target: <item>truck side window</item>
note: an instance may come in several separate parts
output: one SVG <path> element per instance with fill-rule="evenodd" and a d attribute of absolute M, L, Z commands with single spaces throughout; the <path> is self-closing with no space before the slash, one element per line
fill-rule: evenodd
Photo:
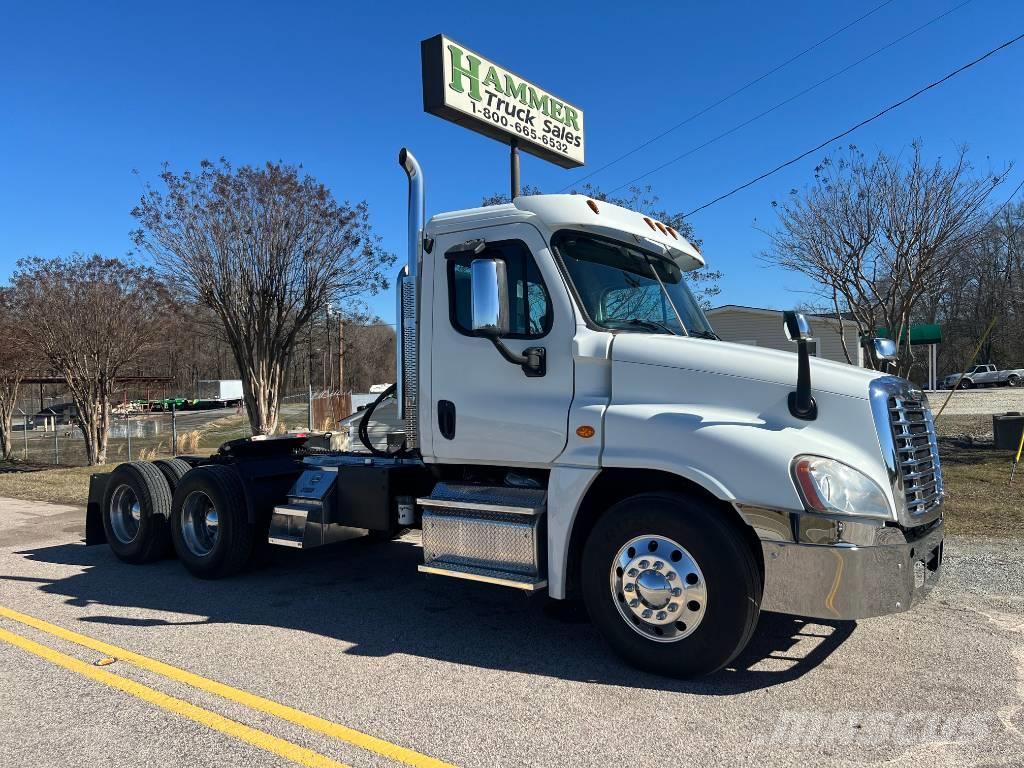
<path fill-rule="evenodd" d="M 552 326 L 552 309 L 547 290 L 531 252 L 524 242 L 517 240 L 488 242 L 486 247 L 480 254 L 462 253 L 450 255 L 447 259 L 450 319 L 456 330 L 465 335 L 472 335 L 470 265 L 473 260 L 479 258 L 492 258 L 505 260 L 508 280 L 509 332 L 505 338 L 533 339 L 545 336 Z"/>

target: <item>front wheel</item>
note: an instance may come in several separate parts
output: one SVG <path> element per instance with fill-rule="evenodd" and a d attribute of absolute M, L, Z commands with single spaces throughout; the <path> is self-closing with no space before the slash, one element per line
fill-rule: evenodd
<path fill-rule="evenodd" d="M 1021 377 L 1016 374 L 1011 374 L 1007 380 L 1007 385 L 1011 387 L 1016 387 L 1020 386 L 1021 382 Z"/>
<path fill-rule="evenodd" d="M 581 580 L 584 600 L 592 620 L 612 649 L 630 664 L 653 673 L 686 678 L 716 672 L 735 658 L 749 642 L 759 615 L 762 587 L 757 561 L 741 530 L 719 510 L 704 502 L 680 494 L 652 493 L 629 497 L 610 508 L 593 529 L 584 548 Z"/>

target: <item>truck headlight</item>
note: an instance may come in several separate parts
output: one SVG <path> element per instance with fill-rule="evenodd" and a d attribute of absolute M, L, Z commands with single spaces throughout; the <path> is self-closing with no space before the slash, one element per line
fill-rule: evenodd
<path fill-rule="evenodd" d="M 889 502 L 881 488 L 867 476 L 847 465 L 832 459 L 816 456 L 797 456 L 793 463 L 793 473 L 797 487 L 806 506 L 814 511 L 826 514 L 856 515 L 889 518 L 891 514 Z"/>

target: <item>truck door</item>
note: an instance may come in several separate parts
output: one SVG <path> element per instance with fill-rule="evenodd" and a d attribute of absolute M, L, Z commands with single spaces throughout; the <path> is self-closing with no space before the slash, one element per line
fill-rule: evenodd
<path fill-rule="evenodd" d="M 548 465 L 565 448 L 568 414 L 573 394 L 572 342 L 575 323 L 569 296 L 547 246 L 536 227 L 519 223 L 437 237 L 433 257 L 432 338 L 429 353 L 432 440 L 425 447 L 439 462 L 511 465 Z M 515 354 L 529 347 L 545 348 L 545 375 L 528 377 L 520 366 L 506 361 L 489 339 L 473 335 L 470 270 L 474 258 L 501 259 L 506 265 L 510 331 L 501 340 Z M 480 237 L 484 242 L 473 252 L 462 244 Z"/>

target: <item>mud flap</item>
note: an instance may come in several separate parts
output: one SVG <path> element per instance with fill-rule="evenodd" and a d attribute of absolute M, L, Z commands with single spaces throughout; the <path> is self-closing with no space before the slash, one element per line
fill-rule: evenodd
<path fill-rule="evenodd" d="M 107 487 L 109 473 L 98 473 L 90 476 L 89 492 L 86 513 L 86 526 L 85 541 L 86 545 L 105 544 L 107 541 L 102 519 L 102 511 L 104 495 Z"/>

